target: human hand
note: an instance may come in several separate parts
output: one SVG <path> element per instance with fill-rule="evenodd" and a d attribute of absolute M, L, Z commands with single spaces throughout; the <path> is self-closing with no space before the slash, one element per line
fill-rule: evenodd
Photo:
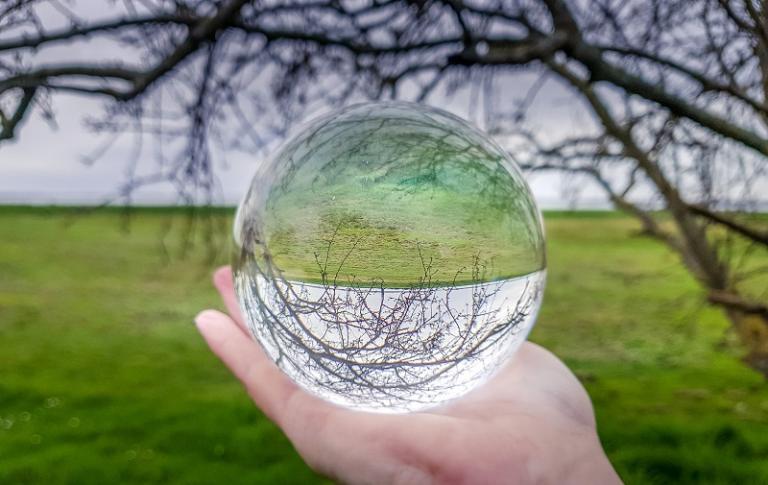
<path fill-rule="evenodd" d="M 224 267 L 215 272 L 214 282 L 230 315 L 207 309 L 196 317 L 197 326 L 211 349 L 243 384 L 258 407 L 281 428 L 307 463 L 318 472 L 345 483 L 376 484 L 487 483 L 543 483 L 610 484 L 622 483 L 604 454 L 598 438 L 591 402 L 585 390 L 567 367 L 552 354 L 538 345 L 525 342 L 510 363 L 488 382 L 459 399 L 426 411 L 395 415 L 369 413 L 344 409 L 305 392 L 280 371 L 248 333 L 235 296 L 230 267 Z"/>

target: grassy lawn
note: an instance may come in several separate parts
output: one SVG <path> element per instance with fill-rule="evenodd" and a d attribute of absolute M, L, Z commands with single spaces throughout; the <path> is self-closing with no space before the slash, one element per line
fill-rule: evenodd
<path fill-rule="evenodd" d="M 117 211 L 78 216 L 62 210 L 0 208 L 0 483 L 322 483 L 304 464 L 277 428 L 257 412 L 239 386 L 207 350 L 192 325 L 192 317 L 204 306 L 220 306 L 208 280 L 213 263 L 206 259 L 207 247 L 198 240 L 183 259 L 178 256 L 184 217 L 157 210 L 137 211 L 125 233 Z M 546 218 L 549 280 L 543 310 L 531 339 L 550 348 L 572 367 L 592 394 L 603 442 L 613 462 L 628 483 L 768 483 L 768 383 L 738 362 L 739 352 L 720 313 L 702 304 L 697 286 L 670 252 L 653 241 L 633 236 L 634 222 L 617 214 L 549 214 Z M 229 258 L 222 249 L 217 262 Z"/>

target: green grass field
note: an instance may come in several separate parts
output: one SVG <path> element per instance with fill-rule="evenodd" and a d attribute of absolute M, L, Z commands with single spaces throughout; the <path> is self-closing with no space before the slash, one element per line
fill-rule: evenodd
<path fill-rule="evenodd" d="M 0 208 L 0 483 L 322 483 L 304 464 L 281 433 L 254 408 L 243 391 L 201 342 L 191 319 L 204 306 L 220 306 L 208 279 L 214 263 L 206 262 L 207 247 L 199 241 L 180 259 L 183 215 L 160 210 L 137 210 L 126 233 L 117 210 L 78 216 L 62 210 Z M 574 369 L 593 397 L 602 440 L 613 463 L 627 483 L 768 483 L 768 382 L 738 362 L 739 350 L 719 312 L 702 304 L 698 288 L 673 254 L 653 241 L 634 236 L 635 222 L 613 213 L 548 214 L 547 218 L 549 280 L 543 310 L 531 339 L 552 349 Z M 228 259 L 222 250 L 217 262 Z"/>

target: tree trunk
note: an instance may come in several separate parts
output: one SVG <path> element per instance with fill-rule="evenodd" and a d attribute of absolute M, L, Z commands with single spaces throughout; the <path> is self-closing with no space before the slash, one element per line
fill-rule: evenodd
<path fill-rule="evenodd" d="M 741 340 L 747 348 L 747 353 L 744 360 L 749 366 L 762 373 L 768 379 L 768 320 L 764 317 L 734 309 L 726 309 L 726 313 L 729 319 L 733 322 Z"/>
<path fill-rule="evenodd" d="M 667 180 L 666 176 L 650 155 L 636 143 L 630 129 L 616 121 L 590 81 L 579 78 L 564 66 L 551 61 L 547 64 L 584 95 L 608 134 L 622 143 L 625 155 L 635 160 L 638 166 L 655 186 L 665 201 L 678 230 L 679 238 L 662 238 L 666 243 L 680 254 L 685 265 L 710 293 L 710 302 L 723 307 L 727 316 L 736 330 L 747 352 L 745 362 L 768 378 L 768 309 L 763 306 L 749 304 L 731 287 L 729 268 L 721 260 L 717 250 L 710 241 L 705 227 L 699 220 L 674 185 Z M 640 217 L 646 230 L 653 230 L 656 223 Z M 711 298 L 717 294 L 721 298 Z M 629 207 L 618 206 L 625 210 Z"/>

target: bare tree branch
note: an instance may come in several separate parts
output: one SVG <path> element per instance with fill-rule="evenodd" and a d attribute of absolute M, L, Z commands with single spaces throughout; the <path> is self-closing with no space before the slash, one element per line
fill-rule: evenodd
<path fill-rule="evenodd" d="M 725 291 L 714 291 L 709 293 L 708 300 L 713 303 L 737 310 L 744 313 L 757 315 L 764 318 L 768 317 L 768 306 L 760 303 L 752 302 L 745 300 L 738 295 Z"/>
<path fill-rule="evenodd" d="M 71 41 L 81 37 L 87 37 L 93 34 L 101 34 L 107 32 L 119 31 L 128 28 L 149 25 L 168 24 L 191 25 L 197 20 L 189 16 L 170 14 L 158 14 L 154 13 L 138 17 L 98 22 L 85 26 L 72 26 L 43 34 L 33 36 L 25 35 L 15 39 L 0 41 L 0 52 L 21 49 L 35 49 L 45 44 L 63 41 Z"/>
<path fill-rule="evenodd" d="M 701 85 L 703 91 L 720 91 L 732 96 L 747 104 L 756 111 L 766 114 L 768 114 L 768 105 L 763 101 L 755 99 L 734 85 L 720 82 L 704 74 L 666 57 L 659 55 L 646 52 L 640 49 L 626 47 L 607 45 L 598 45 L 597 48 L 604 52 L 610 52 L 635 57 L 642 58 L 675 70 L 691 78 Z"/>
<path fill-rule="evenodd" d="M 192 27 L 184 41 L 180 44 L 158 64 L 135 80 L 132 89 L 120 97 L 124 99 L 130 99 L 142 93 L 154 82 L 173 69 L 188 56 L 199 48 L 201 44 L 214 38 L 220 30 L 226 28 L 231 21 L 240 15 L 240 9 L 250 0 L 230 0 L 223 3 L 215 15 L 200 21 Z"/>
<path fill-rule="evenodd" d="M 768 246 L 768 231 L 761 231 L 739 222 L 724 214 L 713 211 L 702 205 L 696 204 L 690 204 L 689 209 L 695 214 L 701 216 L 725 227 L 757 243 Z"/>
<path fill-rule="evenodd" d="M 6 117 L 0 110 L 0 129 L 0 141 L 13 138 L 16 129 L 19 124 L 24 118 L 26 113 L 32 104 L 36 93 L 36 87 L 25 87 L 23 90 L 23 95 L 13 113 L 10 117 Z"/>

